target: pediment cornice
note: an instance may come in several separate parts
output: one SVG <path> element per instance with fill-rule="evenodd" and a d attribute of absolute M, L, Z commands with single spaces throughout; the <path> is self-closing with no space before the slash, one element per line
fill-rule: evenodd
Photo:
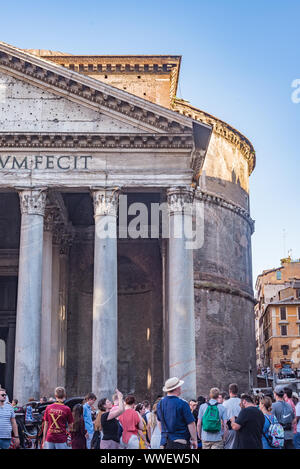
<path fill-rule="evenodd" d="M 4 43 L 0 42 L 0 69 L 15 77 L 19 78 L 48 90 L 108 115 L 130 123 L 145 131 L 161 133 L 171 133 L 187 134 L 192 132 L 193 120 L 178 113 L 148 101 L 84 75 L 67 69 L 54 63 Z"/>

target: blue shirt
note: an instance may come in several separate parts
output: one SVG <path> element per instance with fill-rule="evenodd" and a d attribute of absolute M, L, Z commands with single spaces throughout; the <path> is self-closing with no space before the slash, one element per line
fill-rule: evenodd
<path fill-rule="evenodd" d="M 34 421 L 32 413 L 33 408 L 32 408 L 29 404 L 26 408 L 25 420 L 32 421 Z"/>
<path fill-rule="evenodd" d="M 93 434 L 94 432 L 94 428 L 92 419 L 91 408 L 89 404 L 87 403 L 86 402 L 83 406 L 83 415 L 85 426 L 86 431 L 90 434 Z"/>
<path fill-rule="evenodd" d="M 7 403 L 4 403 L 4 405 L 0 407 L 0 438 L 3 439 L 11 439 L 12 427 L 11 419 L 16 417 L 13 409 L 11 405 Z"/>
<path fill-rule="evenodd" d="M 190 433 L 187 426 L 195 421 L 195 420 L 192 414 L 188 403 L 184 400 L 176 396 L 166 396 L 158 403 L 157 410 L 157 417 L 161 424 L 162 429 L 161 438 L 161 445 L 166 445 L 167 435 L 170 440 L 182 439 L 189 441 L 190 437 Z"/>

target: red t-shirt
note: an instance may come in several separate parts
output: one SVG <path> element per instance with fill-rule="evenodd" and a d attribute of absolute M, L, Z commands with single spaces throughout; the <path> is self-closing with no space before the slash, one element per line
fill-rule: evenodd
<path fill-rule="evenodd" d="M 59 443 L 66 443 L 67 439 L 66 429 L 67 425 L 73 423 L 73 417 L 71 411 L 69 407 L 61 403 L 57 403 L 57 402 L 46 407 L 44 417 L 44 421 L 48 422 L 48 427 L 46 437 L 46 442 Z"/>
<path fill-rule="evenodd" d="M 119 416 L 119 420 L 123 428 L 122 439 L 125 444 L 127 444 L 129 440 L 132 435 L 137 435 L 138 433 L 138 428 L 140 420 L 138 412 L 133 409 L 129 409 L 125 410 L 125 412 Z"/>

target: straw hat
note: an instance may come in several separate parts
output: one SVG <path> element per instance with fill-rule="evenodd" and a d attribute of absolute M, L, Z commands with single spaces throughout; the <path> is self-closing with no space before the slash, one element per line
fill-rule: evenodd
<path fill-rule="evenodd" d="M 163 389 L 164 392 L 168 392 L 172 391 L 181 386 L 185 382 L 176 377 L 172 377 L 174 378 L 171 378 L 166 381 L 164 386 Z"/>

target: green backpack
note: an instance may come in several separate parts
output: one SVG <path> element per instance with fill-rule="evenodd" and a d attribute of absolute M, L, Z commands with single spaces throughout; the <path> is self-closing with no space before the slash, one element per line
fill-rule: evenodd
<path fill-rule="evenodd" d="M 202 419 L 202 427 L 204 431 L 212 433 L 216 433 L 220 431 L 221 429 L 221 422 L 219 414 L 218 404 L 210 404 L 208 403 L 207 409 L 206 409 Z"/>

